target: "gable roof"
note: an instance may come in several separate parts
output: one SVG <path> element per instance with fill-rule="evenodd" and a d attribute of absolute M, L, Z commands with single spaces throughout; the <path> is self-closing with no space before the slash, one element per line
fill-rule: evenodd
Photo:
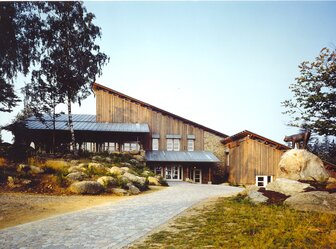
<path fill-rule="evenodd" d="M 93 86 L 93 90 L 103 90 L 135 103 L 148 108 L 157 112 L 159 112 L 163 114 L 164 115 L 170 116 L 174 118 L 182 121 L 209 132 L 224 138 L 229 136 L 225 134 L 207 127 L 179 116 L 164 110 L 149 104 L 134 98 L 119 92 L 112 89 L 104 86 L 94 82 Z"/>
<path fill-rule="evenodd" d="M 287 146 L 279 143 L 267 138 L 252 132 L 247 130 L 243 130 L 245 131 L 240 132 L 229 137 L 225 138 L 221 141 L 224 145 L 225 144 L 236 141 L 243 138 L 247 137 L 247 136 L 252 139 L 257 139 L 272 145 L 277 147 L 275 148 L 282 150 L 287 150 L 291 148 Z"/>

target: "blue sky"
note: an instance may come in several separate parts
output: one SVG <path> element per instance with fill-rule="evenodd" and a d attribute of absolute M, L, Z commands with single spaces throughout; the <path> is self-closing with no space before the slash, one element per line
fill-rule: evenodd
<path fill-rule="evenodd" d="M 102 76 L 96 82 L 111 88 L 229 135 L 247 129 L 282 143 L 283 136 L 296 132 L 298 129 L 285 126 L 289 118 L 282 114 L 281 102 L 291 97 L 289 86 L 299 74 L 298 65 L 305 60 L 313 60 L 324 46 L 335 48 L 336 44 L 336 2 L 84 2 L 87 9 L 96 15 L 95 23 L 102 28 L 102 38 L 99 42 L 103 51 L 110 56 L 110 63 L 104 68 Z M 92 96 L 83 102 L 81 107 L 73 106 L 74 113 L 86 113 L 95 114 L 95 100 Z M 1 124 L 7 123 L 13 114 L 1 114 Z"/>

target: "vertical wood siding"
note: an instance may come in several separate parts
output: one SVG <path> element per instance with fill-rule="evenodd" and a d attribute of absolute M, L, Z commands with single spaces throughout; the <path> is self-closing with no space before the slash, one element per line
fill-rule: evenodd
<path fill-rule="evenodd" d="M 229 150 L 230 159 L 229 172 L 229 182 L 237 184 L 255 184 L 255 175 L 271 175 L 277 178 L 277 168 L 281 157 L 284 152 L 275 148 L 255 140 L 247 138 L 240 141 L 232 143 L 227 145 L 230 149 Z"/>
<path fill-rule="evenodd" d="M 187 150 L 187 135 L 195 135 L 195 150 L 204 150 L 204 130 L 179 120 L 146 107 L 114 94 L 101 90 L 96 90 L 96 110 L 97 122 L 133 123 L 148 123 L 150 129 L 152 134 L 160 134 L 159 145 L 160 150 L 166 150 L 166 134 L 174 134 L 181 135 L 181 142 L 180 146 L 181 150 Z"/>

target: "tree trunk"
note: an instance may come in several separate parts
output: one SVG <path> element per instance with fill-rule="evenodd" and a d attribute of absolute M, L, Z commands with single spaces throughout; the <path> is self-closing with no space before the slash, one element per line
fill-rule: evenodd
<path fill-rule="evenodd" d="M 78 154 L 77 148 L 76 147 L 75 136 L 74 132 L 72 116 L 71 109 L 71 99 L 69 95 L 68 96 L 68 122 L 71 135 L 71 144 L 72 150 L 74 155 L 77 156 Z"/>

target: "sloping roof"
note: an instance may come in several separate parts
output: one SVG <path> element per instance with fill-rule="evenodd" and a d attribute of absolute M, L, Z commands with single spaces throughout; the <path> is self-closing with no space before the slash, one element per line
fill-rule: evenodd
<path fill-rule="evenodd" d="M 236 141 L 243 138 L 247 137 L 247 136 L 251 138 L 252 139 L 257 139 L 263 141 L 267 143 L 276 146 L 278 149 L 283 150 L 291 149 L 287 146 L 274 141 L 262 136 L 247 130 L 245 130 L 229 137 L 225 138 L 221 141 L 224 145 L 225 144 Z"/>
<path fill-rule="evenodd" d="M 200 128 L 209 132 L 217 135 L 224 138 L 229 136 L 225 134 L 207 127 L 184 118 L 159 108 L 134 98 L 119 92 L 104 86 L 97 83 L 93 83 L 93 89 L 95 90 L 100 89 L 111 93 L 119 96 L 120 97 L 136 103 L 153 110 L 161 113 L 165 115 L 170 116 L 177 119 L 187 123 L 195 126 L 196 127 Z"/>
<path fill-rule="evenodd" d="M 73 114 L 73 123 L 75 131 L 89 131 L 112 132 L 124 132 L 145 133 L 149 133 L 149 128 L 148 124 L 144 123 L 102 123 L 96 122 L 96 116 L 94 115 Z M 48 115 L 42 115 L 45 122 L 41 122 L 37 117 L 31 117 L 25 120 L 25 124 L 28 129 L 37 130 L 53 130 L 53 123 L 52 118 Z M 68 121 L 68 114 L 62 114 L 55 118 L 55 130 L 69 130 Z"/>
<path fill-rule="evenodd" d="M 220 161 L 214 154 L 208 151 L 147 151 L 146 154 L 146 160 L 150 162 L 210 162 L 215 163 Z"/>

